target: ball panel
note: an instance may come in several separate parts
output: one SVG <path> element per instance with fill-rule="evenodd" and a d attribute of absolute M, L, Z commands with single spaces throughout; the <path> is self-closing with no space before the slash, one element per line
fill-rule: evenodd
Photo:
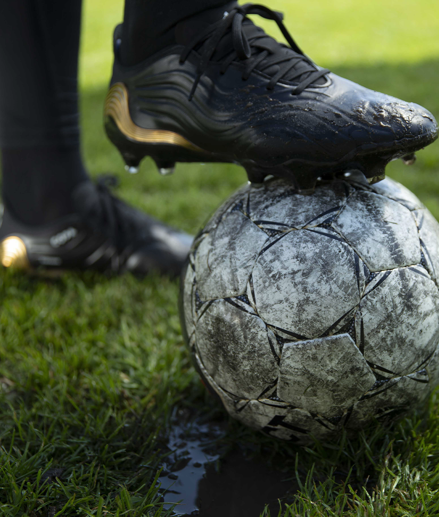
<path fill-rule="evenodd" d="M 408 189 L 401 184 L 387 177 L 386 179 L 374 184 L 370 188 L 376 193 L 394 200 L 403 205 L 410 210 L 422 209 L 424 206 L 418 198 Z"/>
<path fill-rule="evenodd" d="M 187 335 L 187 339 L 190 340 L 195 330 L 195 287 L 196 289 L 195 280 L 195 273 L 190 262 L 187 266 L 183 281 L 181 298 L 183 305 L 183 315 L 185 323 L 185 328 Z"/>
<path fill-rule="evenodd" d="M 239 211 L 233 211 L 224 218 L 216 229 L 203 240 L 199 246 L 195 257 L 196 271 L 199 293 L 203 301 L 237 296 L 245 293 L 248 280 L 258 255 L 269 237 Z"/>
<path fill-rule="evenodd" d="M 280 358 L 282 354 L 283 347 L 283 343 L 274 333 L 271 329 L 267 329 L 267 333 L 270 344 L 273 351 L 280 361 Z"/>
<path fill-rule="evenodd" d="M 272 419 L 277 416 L 281 417 L 285 417 L 290 406 L 287 404 L 264 404 L 257 400 L 250 400 L 248 403 L 233 415 L 236 419 L 254 429 L 260 430 L 266 427 Z"/>
<path fill-rule="evenodd" d="M 379 385 L 376 389 L 372 390 L 365 394 L 363 398 L 354 405 L 350 418 L 345 426 L 350 429 L 360 429 L 370 421 L 375 418 L 386 423 L 398 418 L 411 409 L 418 408 L 424 403 L 430 392 L 430 388 L 429 383 L 421 382 L 414 379 L 415 376 L 405 376 L 393 379 Z"/>
<path fill-rule="evenodd" d="M 204 365 L 198 353 L 194 353 L 193 356 L 197 368 L 205 382 L 208 383 L 208 388 L 214 392 L 218 396 L 227 412 L 233 417 L 237 410 L 237 405 L 239 408 L 239 399 L 235 398 L 218 386 L 218 385 L 214 380 L 209 374 Z"/>
<path fill-rule="evenodd" d="M 264 433 L 277 438 L 292 441 L 300 445 L 312 444 L 314 438 L 319 439 L 324 441 L 332 439 L 336 436 L 336 430 L 330 423 L 323 420 L 315 418 L 306 411 L 299 409 L 290 409 L 284 418 L 275 418 L 269 422 L 266 428 L 262 429 Z"/>
<path fill-rule="evenodd" d="M 361 296 L 365 291 L 366 287 L 370 280 L 371 273 L 369 269 L 365 263 L 359 258 L 357 254 L 355 254 L 356 265 L 355 263 L 359 291 Z"/>
<path fill-rule="evenodd" d="M 315 226 L 333 217 L 339 212 L 346 202 L 347 194 L 349 190 L 343 182 L 335 182 L 329 186 L 322 186 L 316 189 L 312 196 L 299 194 L 292 185 L 286 185 L 282 180 L 274 180 L 257 189 L 253 188 L 250 192 L 249 203 L 249 217 L 262 227 L 284 230 L 290 228 L 301 228 L 308 225 Z"/>
<path fill-rule="evenodd" d="M 421 260 L 420 245 L 416 226 L 413 216 L 407 208 L 394 201 L 370 192 L 358 191 L 348 199 L 346 207 L 336 219 L 333 225 L 346 239 L 353 247 L 372 272 L 385 270 L 403 266 L 418 264 Z"/>
<path fill-rule="evenodd" d="M 439 224 L 430 212 L 426 209 L 422 210 L 418 210 L 414 212 L 416 221 L 418 226 L 419 234 L 421 242 L 421 248 L 423 252 L 425 262 L 425 266 L 433 279 L 437 282 L 439 281 Z"/>
<path fill-rule="evenodd" d="M 300 408 L 306 408 L 309 412 L 329 417 L 343 414 L 362 394 L 370 389 L 376 381 L 375 377 L 361 354 L 348 334 L 289 344 L 284 346 L 279 368 L 278 394 L 280 398 Z"/>
<path fill-rule="evenodd" d="M 219 386 L 234 394 L 239 398 L 256 399 L 270 385 L 276 381 L 278 372 L 276 356 L 272 353 L 265 324 L 260 318 L 245 311 L 223 300 L 219 300 L 212 303 L 196 325 L 196 338 L 199 355 L 207 371 Z"/>
<path fill-rule="evenodd" d="M 220 223 L 227 215 L 230 211 L 234 209 L 236 205 L 242 204 L 246 204 L 247 197 L 248 195 L 249 187 L 250 186 L 246 185 L 239 189 L 226 200 L 215 212 L 210 218 L 206 224 L 203 229 L 203 233 L 209 233 L 216 229 Z"/>
<path fill-rule="evenodd" d="M 279 439 L 292 441 L 298 444 L 306 444 L 311 443 L 313 436 L 320 439 L 325 439 L 334 435 L 335 427 L 329 422 L 315 419 L 311 414 L 306 411 L 286 405 L 277 405 L 264 403 L 256 400 L 252 400 L 240 411 L 235 413 L 233 416 L 244 424 L 256 429 L 262 430 L 266 434 Z"/>
<path fill-rule="evenodd" d="M 384 282 L 385 282 L 391 273 L 393 271 L 381 271 L 383 272 L 379 272 L 371 274 L 370 276 L 363 292 L 363 297 L 369 294 Z"/>
<path fill-rule="evenodd" d="M 373 289 L 369 290 L 361 302 L 360 307 L 361 318 L 357 320 L 356 327 L 363 326 L 364 346 L 364 355 L 366 359 L 381 376 L 388 377 L 401 376 L 415 371 L 433 352 L 439 340 L 439 296 L 438 289 L 423 268 L 418 267 L 396 269 L 385 273 Z"/>
<path fill-rule="evenodd" d="M 439 384 L 439 346 L 438 346 L 432 356 L 430 360 L 426 366 L 426 371 L 427 371 L 430 383 L 430 389 L 435 389 Z"/>
<path fill-rule="evenodd" d="M 252 275 L 255 300 L 258 312 L 267 324 L 289 331 L 305 338 L 312 338 L 320 336 L 337 321 L 359 303 L 360 297 L 355 254 L 347 244 L 328 235 L 306 230 L 297 230 L 287 234 L 279 240 L 271 239 L 259 257 Z"/>

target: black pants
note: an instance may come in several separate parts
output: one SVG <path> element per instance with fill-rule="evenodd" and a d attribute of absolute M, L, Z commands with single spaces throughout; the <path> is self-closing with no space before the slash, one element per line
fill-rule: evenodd
<path fill-rule="evenodd" d="M 7 149 L 41 146 L 78 146 L 79 140 L 78 93 L 77 89 L 78 57 L 81 17 L 81 0 L 2 0 L 0 4 L 0 148 Z M 180 20 L 209 8 L 225 4 L 225 0 L 126 0 L 122 49 L 122 54 L 130 64 L 141 60 L 168 43 L 173 26 Z M 113 35 L 107 34 L 110 42 Z"/>

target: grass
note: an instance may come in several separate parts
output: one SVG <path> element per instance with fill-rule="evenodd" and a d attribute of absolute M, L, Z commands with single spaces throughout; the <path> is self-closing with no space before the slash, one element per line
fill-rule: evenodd
<path fill-rule="evenodd" d="M 167 516 L 160 503 L 155 483 L 160 456 L 166 449 L 166 435 L 172 409 L 182 405 L 216 419 L 222 412 L 206 395 L 192 367 L 180 333 L 177 310 L 178 283 L 152 277 L 141 280 L 128 276 L 112 278 L 96 274 L 68 274 L 57 280 L 44 280 L 1 270 L 0 279 L 0 516 Z M 439 516 L 439 402 L 436 394 L 430 400 L 428 413 L 414 414 L 392 429 L 371 428 L 352 441 L 342 436 L 337 444 L 302 449 L 272 441 L 230 420 L 226 440 L 232 448 L 236 443 L 269 462 L 275 462 L 302 486 L 293 503 L 282 507 L 278 516 Z M 374 0 L 359 2 L 352 0 L 300 2 L 273 0 L 269 6 L 287 12 L 286 21 L 300 45 L 321 65 L 372 88 L 423 104 L 439 118 L 439 5 L 436 0 Z M 86 3 L 81 72 L 84 155 L 92 175 L 111 171 L 121 175 L 120 195 L 135 205 L 186 231 L 195 232 L 213 209 L 246 179 L 239 167 L 180 165 L 174 178 L 160 178 L 146 160 L 138 177 L 122 174 L 122 161 L 103 135 L 101 122 L 103 101 L 111 67 L 111 30 L 122 16 L 122 1 L 90 0 Z M 439 219 L 439 144 L 435 144 L 421 153 L 415 167 L 407 168 L 400 162 L 389 165 L 389 174 L 413 190 Z"/>

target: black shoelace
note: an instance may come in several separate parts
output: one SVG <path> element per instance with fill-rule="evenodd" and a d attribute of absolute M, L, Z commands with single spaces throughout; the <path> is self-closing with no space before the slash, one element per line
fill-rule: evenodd
<path fill-rule="evenodd" d="M 96 230 L 104 233 L 116 247 L 121 252 L 127 245 L 135 243 L 137 235 L 137 228 L 134 220 L 129 217 L 127 213 L 121 211 L 121 202 L 112 194 L 111 189 L 117 187 L 119 182 L 116 176 L 106 174 L 98 177 L 96 185 L 96 191 L 97 195 L 94 201 L 92 210 L 88 214 L 88 222 L 95 226 Z"/>
<path fill-rule="evenodd" d="M 242 78 L 246 81 L 259 64 L 261 72 L 271 69 L 271 78 L 266 89 L 273 89 L 281 79 L 290 81 L 301 80 L 293 90 L 292 94 L 298 95 L 330 71 L 326 69 L 318 69 L 296 44 L 283 23 L 283 15 L 262 5 L 248 4 L 235 8 L 220 21 L 209 27 L 199 35 L 185 48 L 180 57 L 182 65 L 187 59 L 192 50 L 204 42 L 195 80 L 189 97 L 191 101 L 201 79 L 208 67 L 211 59 L 226 34 L 231 30 L 233 48 L 232 52 L 222 60 L 221 74 L 225 73 L 232 62 L 238 59 L 246 63 Z M 247 15 L 256 14 L 266 19 L 275 21 L 294 53 L 290 52 L 282 52 L 286 47 L 267 35 L 259 28 L 250 23 L 244 25 Z M 302 66 L 298 67 L 297 73 L 293 73 L 299 62 Z"/>

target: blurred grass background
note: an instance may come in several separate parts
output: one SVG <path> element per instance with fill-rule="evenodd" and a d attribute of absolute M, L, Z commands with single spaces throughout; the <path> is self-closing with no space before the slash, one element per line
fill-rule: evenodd
<path fill-rule="evenodd" d="M 176 306 L 178 282 L 161 279 L 110 278 L 95 274 L 68 274 L 58 280 L 46 280 L 0 270 L 0 516 L 107 515 L 165 515 L 153 486 L 158 457 L 166 445 L 166 427 L 173 406 L 184 404 L 206 414 L 217 411 L 204 392 L 190 362 L 181 337 Z M 231 447 L 238 442 L 295 475 L 297 459 L 303 486 L 294 506 L 285 507 L 279 515 L 396 515 L 439 515 L 439 415 L 434 397 L 429 418 L 412 417 L 391 432 L 370 432 L 356 441 L 302 451 L 271 441 L 231 421 L 228 436 Z M 431 0 L 308 1 L 272 0 L 268 7 L 286 12 L 285 23 L 300 46 L 320 65 L 371 88 L 424 105 L 439 119 L 439 1 Z M 81 60 L 83 150 L 90 173 L 115 172 L 121 180 L 118 196 L 185 231 L 195 232 L 222 200 L 247 179 L 239 167 L 228 165 L 179 165 L 174 177 L 161 178 L 147 159 L 136 177 L 125 174 L 120 156 L 107 141 L 102 128 L 102 108 L 111 71 L 113 27 L 122 20 L 123 0 L 86 0 L 85 5 Z M 412 189 L 439 219 L 439 146 L 438 142 L 418 154 L 418 162 L 410 169 L 398 161 L 388 166 L 388 174 Z M 279 34 L 272 24 L 262 23 L 267 30 Z"/>

